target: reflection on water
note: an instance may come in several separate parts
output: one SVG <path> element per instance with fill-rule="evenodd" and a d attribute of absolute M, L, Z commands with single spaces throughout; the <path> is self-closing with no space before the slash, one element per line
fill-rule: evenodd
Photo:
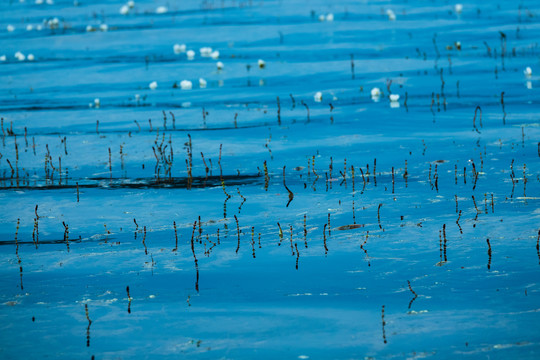
<path fill-rule="evenodd" d="M 540 351 L 537 327 L 526 326 L 538 320 L 540 150 L 537 99 L 538 16 L 540 8 L 536 2 L 508 3 L 383 2 L 263 1 L 76 2 L 56 0 L 1 3 L 0 70 L 5 85 L 1 88 L 0 213 L 0 256 L 3 262 L 0 302 L 3 316 L 0 335 L 9 346 L 1 350 L 3 357 L 106 358 L 164 357 L 225 358 L 314 358 L 475 357 L 537 358 Z"/>

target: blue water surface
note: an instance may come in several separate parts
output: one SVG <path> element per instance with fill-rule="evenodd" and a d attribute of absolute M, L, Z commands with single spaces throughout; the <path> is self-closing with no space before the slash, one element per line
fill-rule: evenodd
<path fill-rule="evenodd" d="M 72 359 L 192 358 L 199 359 L 419 359 L 536 359 L 540 357 L 540 135 L 539 78 L 540 2 L 444 1 L 277 1 L 248 0 L 162 1 L 7 0 L 0 3 L 0 115 L 2 123 L 0 158 L 0 353 L 2 359 L 39 358 Z"/>

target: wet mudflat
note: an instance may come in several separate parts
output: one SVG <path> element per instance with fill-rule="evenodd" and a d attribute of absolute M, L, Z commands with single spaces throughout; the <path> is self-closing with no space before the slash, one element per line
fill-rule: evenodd
<path fill-rule="evenodd" d="M 537 359 L 540 353 L 540 211 L 539 2 L 466 2 L 461 6 L 445 1 L 171 1 L 167 2 L 71 1 L 34 1 L 0 3 L 0 115 L 2 119 L 0 160 L 0 357 L 4 358 L 171 358 L 231 359 L 274 358 L 327 359 L 446 358 Z"/>

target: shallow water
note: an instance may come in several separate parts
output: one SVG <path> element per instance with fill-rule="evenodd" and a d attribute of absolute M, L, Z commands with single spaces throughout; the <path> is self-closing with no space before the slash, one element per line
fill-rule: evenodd
<path fill-rule="evenodd" d="M 447 1 L 168 1 L 137 1 L 127 15 L 120 15 L 121 1 L 55 1 L 53 5 L 8 1 L 0 4 L 0 49 L 7 59 L 0 63 L 0 113 L 3 120 L 0 165 L 0 356 L 7 359 L 28 358 L 224 358 L 508 358 L 537 359 L 540 353 L 540 253 L 539 248 L 540 190 L 539 67 L 540 2 L 464 2 L 461 14 Z M 173 44 L 183 44 L 197 53 L 192 61 L 173 51 Z M 219 60 L 201 56 L 198 49 L 207 46 L 219 51 Z M 180 89 L 181 80 L 192 80 L 192 90 Z M 319 16 L 333 13 L 334 21 L 319 21 Z M 371 98 L 373 87 L 381 88 L 382 96 Z M 156 14 L 157 6 L 168 6 L 167 13 Z M 388 20 L 387 9 L 393 10 L 397 20 Z M 390 102 L 389 93 L 401 95 L 397 102 Z M 23 62 L 14 57 L 18 50 L 26 56 Z"/>

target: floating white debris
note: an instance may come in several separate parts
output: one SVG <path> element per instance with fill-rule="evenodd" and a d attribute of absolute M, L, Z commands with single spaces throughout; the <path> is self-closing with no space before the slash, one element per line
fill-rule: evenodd
<path fill-rule="evenodd" d="M 260 59 L 258 61 L 258 67 L 262 69 L 265 68 L 266 64 L 264 60 Z"/>
<path fill-rule="evenodd" d="M 305 359 L 309 359 L 309 356 L 305 355 L 300 355 L 299 354 L 298 359 L 304 360 Z"/>
<path fill-rule="evenodd" d="M 44 3 L 44 0 L 35 0 L 35 4 L 40 5 Z"/>
<path fill-rule="evenodd" d="M 182 90 L 191 90 L 192 88 L 192 82 L 188 80 L 183 80 L 180 82 L 180 86 Z"/>
<path fill-rule="evenodd" d="M 59 26 L 60 22 L 58 18 L 55 17 L 47 21 L 47 24 L 50 29 L 55 29 L 59 28 Z"/>
<path fill-rule="evenodd" d="M 54 3 L 54 1 L 52 0 L 48 0 L 45 2 L 49 5 L 53 5 Z"/>
<path fill-rule="evenodd" d="M 526 85 L 527 89 L 530 89 L 528 90 L 532 89 L 532 82 L 530 81 L 526 81 Z"/>
<path fill-rule="evenodd" d="M 395 94 L 390 94 L 389 97 L 391 102 L 397 102 L 399 100 L 400 96 L 401 95 Z"/>
<path fill-rule="evenodd" d="M 163 14 L 168 12 L 168 8 L 165 6 L 158 6 L 160 7 L 156 8 L 156 14 Z"/>
<path fill-rule="evenodd" d="M 26 30 L 28 31 L 32 31 L 33 29 L 33 25 L 29 24 L 26 26 Z"/>
<path fill-rule="evenodd" d="M 186 50 L 186 45 L 184 44 L 176 44 L 173 46 L 173 50 L 175 54 L 179 54 L 185 52 Z"/>
<path fill-rule="evenodd" d="M 219 58 L 220 54 L 220 52 L 218 50 L 214 50 L 210 55 L 211 58 L 215 60 L 217 60 Z"/>
<path fill-rule="evenodd" d="M 42 25 L 37 25 L 36 28 L 37 31 L 41 31 L 43 29 Z"/>
<path fill-rule="evenodd" d="M 314 95 L 314 101 L 317 102 L 321 102 L 322 100 L 322 92 L 316 92 Z"/>
<path fill-rule="evenodd" d="M 381 96 L 381 92 L 379 88 L 376 87 L 371 90 L 371 96 L 373 97 L 377 97 Z"/>
<path fill-rule="evenodd" d="M 456 4 L 454 8 L 456 13 L 459 14 L 461 14 L 463 9 L 463 5 L 459 3 L 457 4 Z"/>
<path fill-rule="evenodd" d="M 155 90 L 158 86 L 157 82 L 155 81 L 154 81 L 149 84 L 149 88 L 152 90 Z"/>
<path fill-rule="evenodd" d="M 319 14 L 318 20 L 321 22 L 325 21 L 325 16 L 321 14 L 320 16 Z"/>
<path fill-rule="evenodd" d="M 532 71 L 531 67 L 527 67 L 524 71 L 525 76 L 527 77 L 531 77 L 532 75 Z"/>
<path fill-rule="evenodd" d="M 334 16 L 331 12 L 330 14 L 327 14 L 326 17 L 326 21 L 330 22 L 334 21 Z"/>
<path fill-rule="evenodd" d="M 390 9 L 389 8 L 386 12 L 387 15 L 389 20 L 391 21 L 395 21 L 396 20 L 396 16 L 394 12 Z"/>
<path fill-rule="evenodd" d="M 131 0 L 127 2 L 127 6 L 130 8 L 134 8 L 135 2 Z"/>
<path fill-rule="evenodd" d="M 98 108 L 100 107 L 100 100 L 99 98 L 95 98 L 94 101 L 95 107 Z"/>
<path fill-rule="evenodd" d="M 314 294 L 310 293 L 295 293 L 293 294 L 289 294 L 285 296 L 289 296 L 294 297 L 305 296 L 311 296 Z M 302 166 L 295 168 L 295 170 L 300 171 L 304 169 L 304 167 L 300 167 Z"/>
<path fill-rule="evenodd" d="M 136 102 L 137 100 L 137 103 L 140 99 L 140 95 L 139 94 L 135 94 L 134 97 Z"/>
<path fill-rule="evenodd" d="M 193 60 L 195 56 L 195 52 L 192 50 L 188 50 L 186 54 L 187 55 L 187 59 L 189 60 Z"/>
<path fill-rule="evenodd" d="M 428 313 L 428 310 L 421 310 L 417 312 L 417 311 L 412 310 L 408 312 L 408 314 L 415 315 L 426 313 Z"/>
<path fill-rule="evenodd" d="M 210 56 L 212 52 L 212 48 L 210 47 L 203 47 L 199 49 L 201 57 L 208 57 Z"/>
<path fill-rule="evenodd" d="M 108 25 L 106 24 L 101 24 L 99 28 L 100 28 L 100 30 L 104 32 L 108 31 Z"/>
<path fill-rule="evenodd" d="M 95 31 L 93 27 L 91 25 L 87 25 L 86 30 L 88 32 L 90 32 Z"/>
<path fill-rule="evenodd" d="M 224 64 L 220 61 L 219 60 L 216 64 L 218 70 L 222 70 L 224 68 Z"/>
<path fill-rule="evenodd" d="M 127 15 L 128 14 L 130 9 L 128 5 L 123 5 L 120 9 L 120 14 L 125 15 Z"/>
<path fill-rule="evenodd" d="M 16 29 L 15 28 L 13 25 L 9 24 L 6 28 L 8 32 L 12 32 Z"/>
<path fill-rule="evenodd" d="M 0 61 L 4 62 L 4 61 L 8 60 L 7 59 L 6 55 L 1 55 L 0 57 Z"/>
<path fill-rule="evenodd" d="M 27 59 L 29 61 L 34 61 L 35 59 L 34 55 L 32 54 L 28 54 Z"/>
<path fill-rule="evenodd" d="M 207 84 L 207 81 L 205 79 L 201 78 L 199 78 L 199 84 L 200 88 L 206 88 Z"/>
<path fill-rule="evenodd" d="M 14 55 L 15 58 L 20 61 L 24 61 L 26 57 L 25 57 L 24 53 L 23 55 L 20 51 L 17 51 Z"/>

